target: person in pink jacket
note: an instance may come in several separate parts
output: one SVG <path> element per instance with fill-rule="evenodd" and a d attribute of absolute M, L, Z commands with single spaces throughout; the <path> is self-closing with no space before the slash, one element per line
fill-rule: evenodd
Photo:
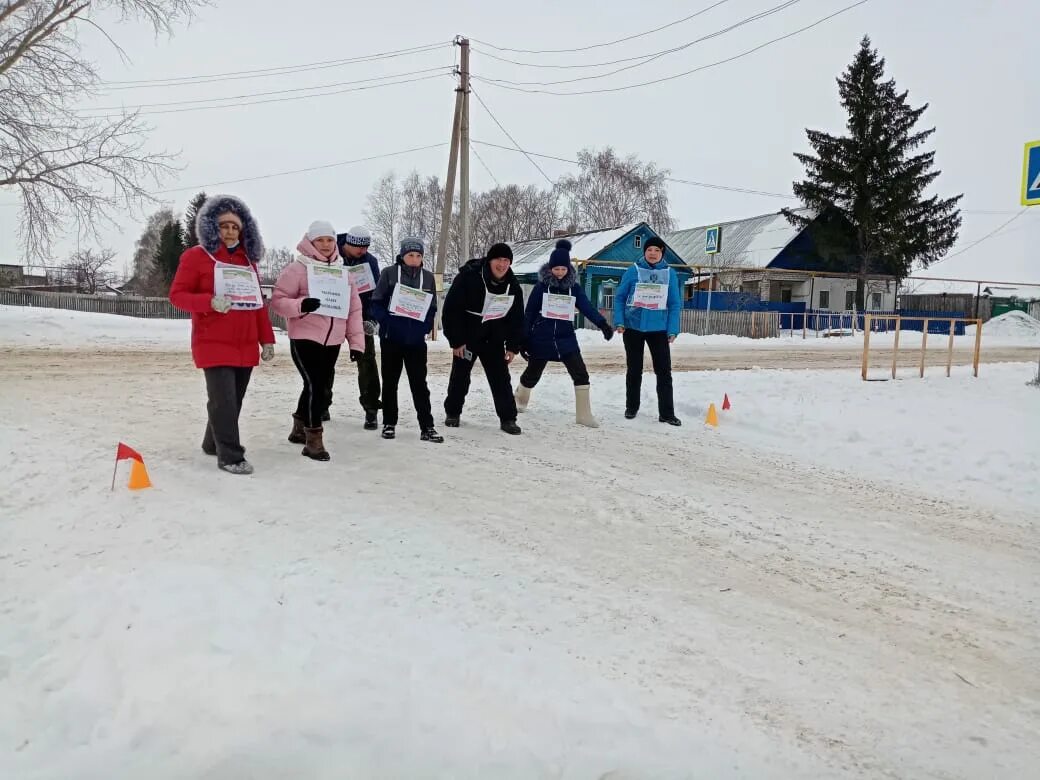
<path fill-rule="evenodd" d="M 330 222 L 318 220 L 312 223 L 297 247 L 299 254 L 280 274 L 272 296 L 272 309 L 287 320 L 291 355 L 303 381 L 303 387 L 293 419 L 289 442 L 304 444 L 301 454 L 315 460 L 327 462 L 331 458 L 324 445 L 322 420 L 328 409 L 334 369 L 342 344 L 347 340 L 351 353 L 364 353 L 365 343 L 361 301 L 356 287 L 350 285 L 346 295 L 337 296 L 338 274 L 329 274 L 330 270 L 344 268 L 336 242 L 336 233 Z M 310 290 L 310 281 L 325 276 L 323 285 L 327 295 L 321 298 Z M 342 278 L 346 285 L 346 273 L 341 270 Z"/>

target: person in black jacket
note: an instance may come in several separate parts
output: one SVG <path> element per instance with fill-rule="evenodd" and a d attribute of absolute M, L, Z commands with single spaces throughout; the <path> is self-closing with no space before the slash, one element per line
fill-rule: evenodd
<path fill-rule="evenodd" d="M 424 245 L 418 238 L 405 238 L 401 243 L 395 266 L 383 269 L 372 297 L 372 313 L 379 326 L 380 346 L 383 380 L 383 398 L 382 402 L 383 424 L 382 439 L 394 439 L 398 417 L 397 390 L 402 371 L 406 371 L 420 429 L 420 440 L 438 443 L 443 442 L 443 437 L 435 430 L 427 381 L 427 352 L 426 337 L 432 330 L 437 306 L 434 275 L 423 268 Z"/>
<path fill-rule="evenodd" d="M 443 330 L 454 355 L 444 407 L 446 415 L 445 426 L 458 428 L 474 362 L 479 359 L 486 375 L 502 430 L 516 436 L 522 432 L 516 423 L 517 411 L 508 367 L 523 346 L 525 321 L 522 290 L 511 268 L 513 253 L 508 244 L 498 243 L 489 249 L 485 258 L 471 260 L 460 269 L 445 299 L 442 316 Z"/>
<path fill-rule="evenodd" d="M 349 273 L 352 285 L 357 287 L 361 301 L 365 332 L 365 352 L 359 355 L 351 354 L 351 361 L 357 364 L 360 403 L 365 413 L 364 429 L 369 430 L 377 429 L 377 413 L 380 406 L 380 378 L 376 358 L 374 337 L 377 327 L 372 311 L 371 299 L 380 274 L 378 259 L 368 251 L 371 241 L 369 230 L 363 226 L 356 226 L 337 236 L 339 252 Z"/>

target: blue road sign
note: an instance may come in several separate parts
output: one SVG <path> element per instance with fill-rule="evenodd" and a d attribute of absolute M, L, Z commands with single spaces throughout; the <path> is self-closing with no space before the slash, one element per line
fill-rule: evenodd
<path fill-rule="evenodd" d="M 1022 197 L 1021 201 L 1023 206 L 1040 205 L 1040 141 L 1033 141 L 1025 145 L 1025 151 L 1023 167 Z"/>
<path fill-rule="evenodd" d="M 721 236 L 721 230 L 719 226 L 706 228 L 705 245 L 705 254 L 714 254 L 720 252 Z"/>

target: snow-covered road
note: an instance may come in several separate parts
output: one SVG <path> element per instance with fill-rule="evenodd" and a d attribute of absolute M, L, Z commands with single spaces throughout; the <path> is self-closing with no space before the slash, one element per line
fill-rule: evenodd
<path fill-rule="evenodd" d="M 1029 365 L 989 366 L 982 377 L 863 384 L 853 372 L 714 372 L 676 376 L 682 430 L 656 424 L 649 397 L 639 420 L 623 421 L 620 376 L 594 376 L 594 407 L 605 425 L 596 431 L 574 427 L 566 378 L 547 374 L 515 439 L 499 434 L 479 375 L 461 428 L 439 447 L 418 442 L 404 397 L 398 441 L 384 442 L 358 428 L 351 370 L 344 370 L 328 436 L 331 464 L 307 462 L 284 439 L 296 379 L 282 366 L 258 370 L 247 402 L 246 443 L 258 473 L 244 480 L 220 474 L 197 448 L 204 400 L 199 374 L 138 361 L 92 366 L 88 354 L 48 364 L 0 363 L 0 448 L 6 455 L 0 502 L 0 776 L 24 778 L 194 777 L 913 778 L 1029 777 L 1040 741 L 1040 551 L 1037 544 L 1038 403 Z M 140 493 L 107 490 L 117 440 L 141 449 L 157 487 Z M 698 425 L 706 404 L 726 391 L 736 402 L 718 430 Z M 443 396 L 445 376 L 433 377 L 435 408 Z"/>

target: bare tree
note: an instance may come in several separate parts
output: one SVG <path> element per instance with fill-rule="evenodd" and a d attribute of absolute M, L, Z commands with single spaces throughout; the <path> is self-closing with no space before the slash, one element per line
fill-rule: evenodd
<path fill-rule="evenodd" d="M 89 249 L 75 252 L 69 257 L 64 266 L 64 275 L 69 282 L 75 285 L 77 293 L 96 294 L 101 286 L 110 281 L 112 276 L 111 265 L 116 253 L 109 249 L 96 250 Z"/>
<path fill-rule="evenodd" d="M 152 273 L 154 269 L 156 253 L 158 249 L 163 228 L 169 223 L 177 219 L 172 209 L 164 208 L 150 215 L 142 233 L 136 242 L 133 260 L 133 279 L 140 286 L 147 286 L 152 277 Z"/>
<path fill-rule="evenodd" d="M 365 218 L 372 233 L 372 251 L 385 263 L 392 263 L 396 253 L 398 238 L 398 230 L 402 208 L 401 197 L 395 172 L 389 172 L 379 179 L 368 197 L 368 204 L 364 212 Z"/>
<path fill-rule="evenodd" d="M 273 283 L 284 268 L 294 261 L 295 257 L 294 252 L 285 247 L 275 247 L 266 249 L 260 270 L 262 277 L 265 282 Z"/>
<path fill-rule="evenodd" d="M 136 113 L 91 117 L 77 112 L 77 101 L 97 94 L 100 81 L 93 64 L 83 56 L 78 37 L 84 26 L 98 27 L 98 12 L 115 11 L 121 20 L 139 19 L 151 24 L 156 33 L 171 33 L 174 25 L 189 18 L 208 0 L 8 0 L 0 4 L 0 187 L 16 188 L 21 198 L 20 239 L 26 254 L 47 256 L 54 239 L 74 223 L 80 235 L 96 235 L 103 226 L 113 224 L 116 214 L 136 211 L 146 203 L 155 201 L 146 188 L 172 171 L 172 156 L 144 150 L 145 127 Z"/>
<path fill-rule="evenodd" d="M 570 217 L 578 229 L 583 230 L 613 227 L 637 221 L 647 221 L 659 232 L 669 230 L 674 226 L 669 213 L 666 181 L 669 171 L 658 168 L 653 162 L 642 162 L 634 155 L 624 158 L 619 158 L 610 146 L 600 151 L 585 149 L 578 153 L 579 173 L 560 179 L 560 185 L 569 203 Z"/>

